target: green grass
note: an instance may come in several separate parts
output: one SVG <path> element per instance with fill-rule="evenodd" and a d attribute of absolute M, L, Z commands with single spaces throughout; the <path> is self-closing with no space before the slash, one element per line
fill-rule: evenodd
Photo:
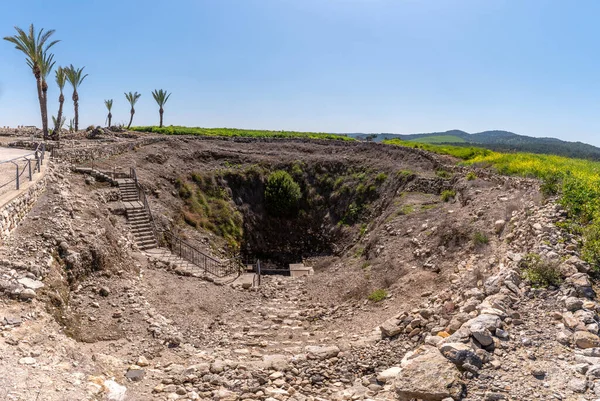
<path fill-rule="evenodd" d="M 424 143 L 409 141 L 405 141 L 398 139 L 390 139 L 388 140 L 384 140 L 383 143 L 394 145 L 421 149 L 441 154 L 453 156 L 465 160 L 473 159 L 472 157 L 489 155 L 495 153 L 490 150 L 476 147 L 468 147 L 448 145 L 439 145 Z"/>
<path fill-rule="evenodd" d="M 447 143 L 467 143 L 464 139 L 456 136 L 450 135 L 437 135 L 435 136 L 431 136 L 408 140 L 410 142 L 414 142 L 434 144 Z"/>
<path fill-rule="evenodd" d="M 493 168 L 501 174 L 542 179 L 541 191 L 546 196 L 559 195 L 559 202 L 568 212 L 571 222 L 567 226 L 572 228 L 582 224 L 584 229 L 576 229 L 577 233 L 583 233 L 583 241 L 582 255 L 586 261 L 592 264 L 596 270 L 600 272 L 600 162 L 550 155 L 526 153 L 506 153 L 494 152 L 483 148 L 446 145 L 425 144 L 394 139 L 383 141 L 388 144 L 422 149 L 440 154 L 453 156 L 463 160 L 462 164 Z"/>
<path fill-rule="evenodd" d="M 473 234 L 473 238 L 472 238 L 475 245 L 485 245 L 489 243 L 489 239 L 487 235 L 484 233 L 480 232 L 476 232 Z"/>
<path fill-rule="evenodd" d="M 385 299 L 388 295 L 387 291 L 383 289 L 380 289 L 373 291 L 368 297 L 369 300 L 373 302 L 379 302 Z"/>
<path fill-rule="evenodd" d="M 467 173 L 466 178 L 467 181 L 471 181 L 477 179 L 477 177 L 475 173 L 471 171 L 472 172 Z"/>
<path fill-rule="evenodd" d="M 456 192 L 453 190 L 443 190 L 440 196 L 442 201 L 447 202 L 452 198 L 456 196 Z"/>
<path fill-rule="evenodd" d="M 284 131 L 250 130 L 230 128 L 210 128 L 194 127 L 172 126 L 164 127 L 160 128 L 156 126 L 140 126 L 130 128 L 131 131 L 154 133 L 169 135 L 188 135 L 199 136 L 222 137 L 243 137 L 266 138 L 297 138 L 320 139 L 335 140 L 354 141 L 354 139 L 340 134 L 306 132 Z"/>

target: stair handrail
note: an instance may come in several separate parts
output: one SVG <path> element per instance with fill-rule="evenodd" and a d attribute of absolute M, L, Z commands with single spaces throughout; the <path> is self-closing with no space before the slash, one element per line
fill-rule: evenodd
<path fill-rule="evenodd" d="M 151 209 L 146 196 L 144 189 L 139 182 L 137 176 L 136 170 L 133 166 L 130 169 L 130 175 L 134 182 L 138 193 L 138 197 L 143 205 L 146 212 L 148 216 L 155 240 L 159 239 L 157 231 L 156 226 Z"/>
<path fill-rule="evenodd" d="M 160 232 L 169 246 L 172 252 L 207 272 L 220 278 L 225 277 L 234 272 L 235 267 L 230 266 L 223 268 L 223 263 L 215 258 L 203 252 L 179 237 L 169 230 L 160 230 Z M 133 179 L 137 189 L 140 201 L 142 202 L 149 217 L 150 223 L 156 240 L 159 241 L 158 231 L 146 196 L 144 190 L 138 180 L 135 167 L 130 167 L 130 177 Z M 237 271 L 239 276 L 240 270 L 238 266 Z M 232 260 L 234 266 L 235 264 Z"/>

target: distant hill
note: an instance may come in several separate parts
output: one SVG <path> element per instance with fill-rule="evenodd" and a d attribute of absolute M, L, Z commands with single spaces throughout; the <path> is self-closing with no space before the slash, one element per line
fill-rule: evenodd
<path fill-rule="evenodd" d="M 496 130 L 471 134 L 460 130 L 452 130 L 444 132 L 440 132 L 402 135 L 386 133 L 374 134 L 367 134 L 355 133 L 346 135 L 359 139 L 380 142 L 386 139 L 398 138 L 403 140 L 435 144 L 451 144 L 459 146 L 478 146 L 497 151 L 513 152 L 515 151 L 558 155 L 562 156 L 595 160 L 600 160 L 600 148 L 580 142 L 570 142 L 552 138 L 540 138 L 521 135 L 506 131 Z"/>

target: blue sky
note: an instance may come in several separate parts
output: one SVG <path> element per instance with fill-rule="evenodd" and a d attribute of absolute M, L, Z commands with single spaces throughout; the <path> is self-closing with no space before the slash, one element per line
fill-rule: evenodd
<path fill-rule="evenodd" d="M 14 35 L 14 25 L 26 28 L 32 21 L 37 28 L 56 28 L 55 38 L 63 40 L 53 48 L 58 63 L 84 66 L 89 76 L 80 89 L 80 126 L 104 124 L 106 114 L 103 99 L 114 98 L 113 122 L 128 122 L 129 108 L 123 95 L 124 91 L 142 92 L 133 125 L 158 124 L 158 111 L 150 91 L 161 87 L 173 93 L 165 108 L 165 124 L 214 127 L 227 127 L 346 132 L 384 132 L 407 133 L 461 129 L 472 132 L 499 128 L 526 135 L 555 137 L 600 145 L 600 102 L 599 1 L 580 0 L 576 2 L 541 0 L 209 0 L 85 0 L 26 1 L 5 3 L 0 14 L 0 36 Z M 21 54 L 4 40 L 0 44 L 0 125 L 40 125 L 35 81 Z M 56 114 L 58 90 L 52 82 L 49 92 L 49 112 Z M 70 92 L 67 88 L 66 116 L 73 117 Z"/>

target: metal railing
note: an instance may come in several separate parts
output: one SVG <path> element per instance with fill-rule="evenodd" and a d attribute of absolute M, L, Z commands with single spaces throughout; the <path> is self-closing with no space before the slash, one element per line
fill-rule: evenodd
<path fill-rule="evenodd" d="M 224 263 L 208 255 L 182 239 L 169 230 L 158 230 L 155 223 L 145 192 L 138 180 L 135 168 L 131 167 L 129 177 L 134 180 L 138 193 L 138 197 L 146 210 L 155 238 L 159 244 L 165 245 L 170 249 L 172 253 L 191 263 L 208 273 L 220 278 L 226 277 L 236 273 L 240 274 L 240 263 L 234 258 L 233 258 Z"/>
<path fill-rule="evenodd" d="M 28 181 L 33 181 L 33 175 L 36 170 L 41 173 L 41 167 L 45 158 L 45 143 L 37 143 L 35 150 L 28 154 L 6 161 L 0 162 L 0 164 L 10 163 L 15 166 L 15 178 L 7 182 L 0 185 L 0 189 L 4 188 L 14 182 L 16 190 L 19 190 L 22 180 L 22 176 L 27 172 Z M 32 159 L 28 157 L 33 155 L 35 159 L 35 163 L 32 169 Z M 22 167 L 20 170 L 19 161 L 24 162 Z"/>
<path fill-rule="evenodd" d="M 151 210 L 144 190 L 138 180 L 137 175 L 135 168 L 131 167 L 129 177 L 133 179 L 138 193 L 138 198 L 142 204 L 148 216 L 155 240 L 158 242 L 159 239 L 157 231 L 155 222 L 153 218 L 153 215 Z"/>
<path fill-rule="evenodd" d="M 215 276 L 221 278 L 237 273 L 239 274 L 240 270 L 234 259 L 224 263 L 214 258 L 199 250 L 189 243 L 183 240 L 170 231 L 163 231 L 162 233 L 167 246 L 168 246 L 172 253 L 193 264 L 206 272 Z"/>

